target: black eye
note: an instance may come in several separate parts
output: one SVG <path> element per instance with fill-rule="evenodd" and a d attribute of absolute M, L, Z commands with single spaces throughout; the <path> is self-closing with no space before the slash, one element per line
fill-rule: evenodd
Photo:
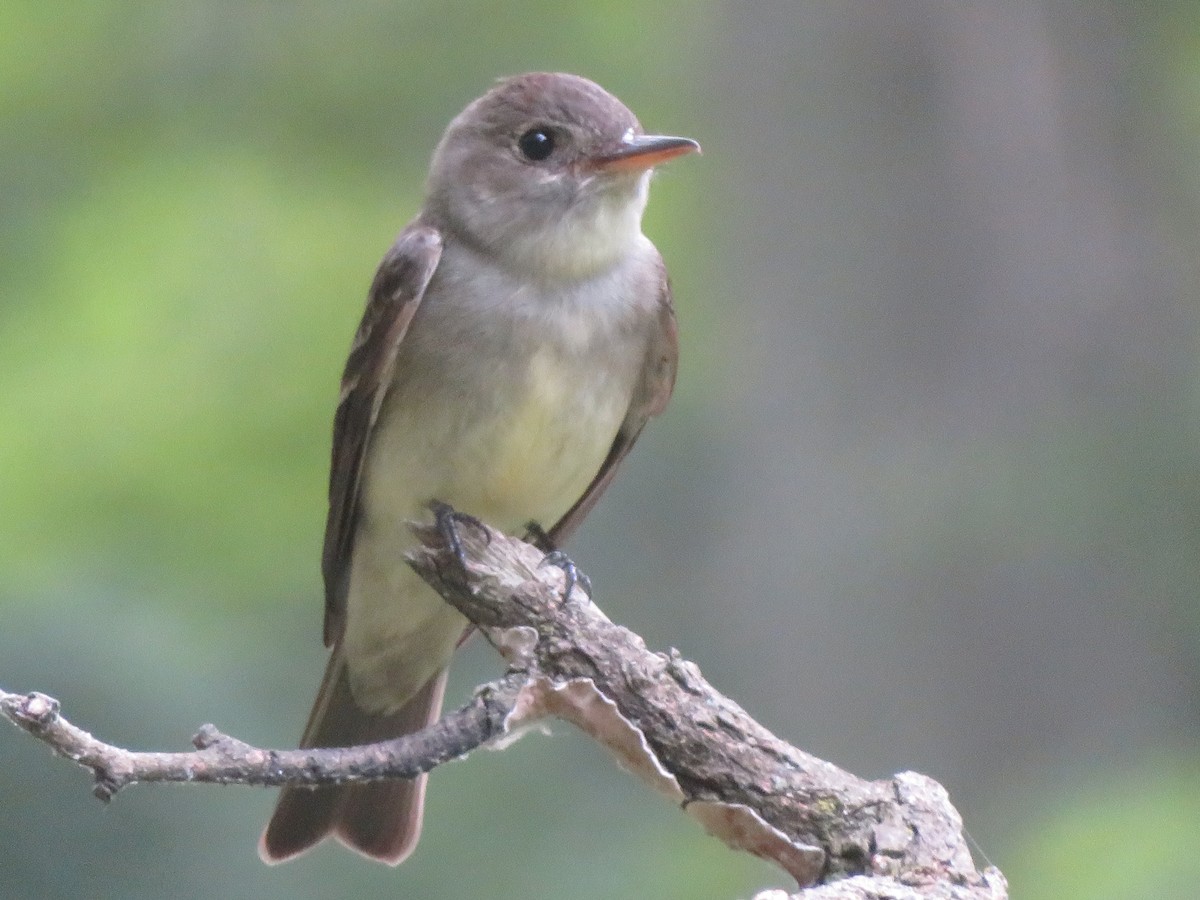
<path fill-rule="evenodd" d="M 542 127 L 535 127 L 522 134 L 517 143 L 520 151 L 526 158 L 532 161 L 541 161 L 547 159 L 554 151 L 556 142 L 554 136 L 548 128 Z"/>

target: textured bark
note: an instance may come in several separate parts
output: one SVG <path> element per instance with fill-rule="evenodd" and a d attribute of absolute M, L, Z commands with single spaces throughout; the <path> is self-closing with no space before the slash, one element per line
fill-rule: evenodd
<path fill-rule="evenodd" d="M 639 636 L 612 623 L 576 589 L 570 601 L 562 604 L 563 573 L 542 566 L 540 551 L 492 531 L 484 535 L 468 528 L 460 534 L 468 563 L 466 575 L 433 528 L 417 530 L 425 548 L 413 556 L 413 565 L 445 598 L 472 620 L 528 681 L 509 722 L 510 728 L 550 714 L 576 725 L 610 749 L 627 768 L 676 801 L 711 833 L 732 845 L 776 862 L 804 885 L 824 882 L 841 884 L 839 897 L 1006 897 L 1006 885 L 999 870 L 977 871 L 964 841 L 961 820 L 940 784 L 910 771 L 879 782 L 864 781 L 777 738 L 705 681 L 697 667 L 674 652 L 651 653 Z"/>
<path fill-rule="evenodd" d="M 0 690 L 0 714 L 51 747 L 56 753 L 90 770 L 95 778 L 94 795 L 107 802 L 121 789 L 138 782 L 242 784 L 264 786 L 335 784 L 389 778 L 412 777 L 458 757 L 505 732 L 505 719 L 515 702 L 521 679 L 510 677 L 479 689 L 470 703 L 444 717 L 432 728 L 391 741 L 357 747 L 310 750 L 257 748 L 220 732 L 212 724 L 203 725 L 191 741 L 197 750 L 189 752 L 130 751 L 99 740 L 61 716 L 59 701 L 40 693 L 14 694 Z"/>
<path fill-rule="evenodd" d="M 412 777 L 486 743 L 499 744 L 514 740 L 529 725 L 550 715 L 572 723 L 612 751 L 623 767 L 680 806 L 709 832 L 733 846 L 775 862 L 807 889 L 793 896 L 807 898 L 1005 898 L 1007 888 L 999 870 L 977 871 L 965 843 L 960 819 L 940 784 L 910 771 L 879 782 L 864 781 L 779 739 L 707 683 L 696 666 L 672 652 L 650 652 L 639 636 L 610 622 L 578 586 L 563 603 L 564 574 L 544 565 L 541 551 L 499 533 L 463 526 L 460 530 L 465 570 L 435 528 L 417 528 L 421 543 L 410 562 L 451 603 L 464 613 L 509 661 L 507 676 L 479 689 L 469 703 L 418 734 L 369 746 L 343 749 L 267 750 L 252 747 L 205 725 L 195 739 L 196 751 L 176 753 L 132 752 L 103 743 L 65 720 L 52 697 L 0 693 L 0 713 L 60 753 L 94 772 L 97 795 L 106 801 L 126 785 L 141 781 L 233 783 L 262 785 L 339 783 L 390 777 Z M 763 900 L 789 896 L 777 890 L 760 895 Z"/>

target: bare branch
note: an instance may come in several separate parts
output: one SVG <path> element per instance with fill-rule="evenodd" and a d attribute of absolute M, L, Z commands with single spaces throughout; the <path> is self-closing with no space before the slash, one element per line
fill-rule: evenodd
<path fill-rule="evenodd" d="M 61 716 L 59 701 L 40 693 L 14 694 L 0 690 L 0 714 L 52 748 L 54 752 L 90 770 L 95 778 L 94 795 L 107 802 L 123 787 L 139 782 L 186 782 L 272 786 L 291 784 L 319 785 L 391 778 L 410 778 L 465 754 L 506 732 L 505 721 L 515 703 L 522 679 L 515 675 L 480 688 L 466 706 L 444 716 L 433 726 L 418 733 L 380 743 L 355 747 L 306 750 L 274 750 L 257 748 L 222 733 L 212 725 L 204 725 L 193 738 L 194 752 L 132 752 L 101 741 Z"/>
<path fill-rule="evenodd" d="M 57 701 L 45 696 L 0 693 L 0 714 L 94 774 L 97 796 L 106 800 L 132 782 L 199 782 L 260 785 L 321 784 L 415 776 L 484 744 L 503 745 L 539 719 L 552 716 L 571 722 L 612 751 L 623 765 L 730 845 L 775 862 L 808 888 L 791 897 L 804 898 L 1003 900 L 1008 893 L 998 870 L 977 871 L 964 842 L 959 818 L 941 785 L 913 772 L 882 781 L 863 781 L 778 739 L 706 682 L 696 667 L 676 653 L 650 653 L 638 636 L 611 623 L 577 586 L 570 601 L 562 603 L 563 572 L 543 565 L 541 551 L 497 532 L 464 526 L 459 532 L 467 564 L 465 571 L 435 528 L 417 527 L 421 545 L 409 560 L 420 574 L 476 625 L 510 663 L 507 676 L 480 689 L 469 703 L 417 734 L 368 746 L 336 749 L 272 750 L 254 748 L 205 725 L 194 740 L 196 751 L 176 753 L 133 752 L 104 743 L 59 716 Z M 761 894 L 759 900 L 783 900 L 779 891 Z"/>
<path fill-rule="evenodd" d="M 610 622 L 596 606 L 580 598 L 579 586 L 568 604 L 559 602 L 565 576 L 555 568 L 543 567 L 541 551 L 496 532 L 464 528 L 460 535 L 468 563 L 467 577 L 435 528 L 417 528 L 423 548 L 412 556 L 413 566 L 505 655 L 514 671 L 526 671 L 528 680 L 508 724 L 510 728 L 548 714 L 575 724 L 614 753 L 622 765 L 677 802 L 710 832 L 733 846 L 776 862 L 804 885 L 827 882 L 849 892 L 799 895 L 805 897 L 906 897 L 1005 898 L 1008 890 L 1000 871 L 977 872 L 963 837 L 961 820 L 939 783 L 911 771 L 883 781 L 866 782 L 777 738 L 705 681 L 697 667 L 672 650 L 669 654 L 649 652 L 639 636 Z"/>

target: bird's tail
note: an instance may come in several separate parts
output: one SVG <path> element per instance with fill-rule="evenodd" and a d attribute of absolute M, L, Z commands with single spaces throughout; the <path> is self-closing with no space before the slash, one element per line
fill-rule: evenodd
<path fill-rule="evenodd" d="M 369 858 L 396 866 L 412 852 L 420 836 L 426 775 L 410 780 L 397 780 L 310 788 L 285 786 L 259 844 L 259 856 L 270 865 L 285 862 L 307 851 L 330 835 L 349 848 Z M 362 709 L 351 695 L 348 672 L 339 645 L 330 658 L 324 678 L 300 744 L 301 748 L 355 746 L 389 739 L 420 730 L 435 721 L 440 713 L 447 674 L 445 668 L 433 676 L 400 710 L 385 714 L 372 714 Z"/>

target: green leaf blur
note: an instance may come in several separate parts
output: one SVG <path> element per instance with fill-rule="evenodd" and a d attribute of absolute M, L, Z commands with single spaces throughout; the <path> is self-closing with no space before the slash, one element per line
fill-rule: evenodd
<path fill-rule="evenodd" d="M 447 121 L 499 76 L 536 69 L 577 71 L 615 92 L 654 130 L 698 138 L 705 150 L 658 173 L 644 225 L 671 269 L 683 339 L 678 391 L 570 548 L 610 616 L 698 661 L 710 679 L 783 737 L 868 777 L 914 768 L 945 782 L 978 843 L 1011 878 L 1014 897 L 1192 897 L 1200 714 L 1200 265 L 1200 3 L 830 4 L 820 2 L 367 0 L 241 4 L 212 0 L 59 4 L 10 0 L 0 17 L 0 687 L 53 693 L 76 723 L 128 747 L 180 749 L 203 721 L 265 747 L 295 742 L 323 667 L 319 568 L 331 421 L 340 370 L 377 260 L 420 205 L 426 162 Z M 253 897 L 737 898 L 786 882 L 775 870 L 727 850 L 630 780 L 582 736 L 559 729 L 434 772 L 421 848 L 399 871 L 368 865 L 332 847 L 271 870 L 254 853 L 274 795 L 243 789 L 133 787 L 102 809 L 81 773 L 16 732 L 0 734 L 0 896 L 50 898 Z M 449 702 L 500 671 L 496 657 L 477 641 L 455 662 Z"/>

